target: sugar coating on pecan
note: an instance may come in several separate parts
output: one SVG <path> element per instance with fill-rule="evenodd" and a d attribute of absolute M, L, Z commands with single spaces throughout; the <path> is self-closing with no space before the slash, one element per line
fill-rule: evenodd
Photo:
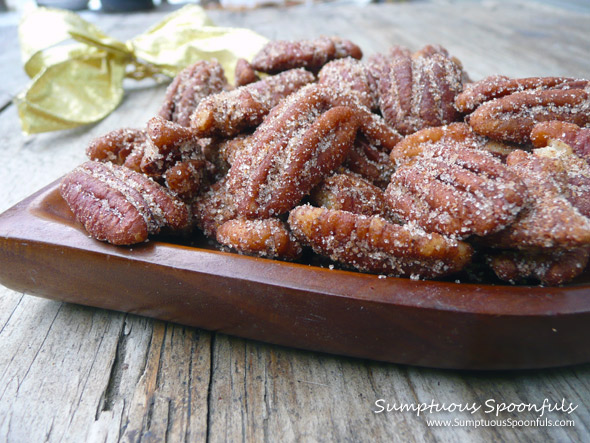
<path fill-rule="evenodd" d="M 586 269 L 590 255 L 590 250 L 586 247 L 572 250 L 553 250 L 537 252 L 503 251 L 487 257 L 487 262 L 499 279 L 513 284 L 525 282 L 529 280 L 535 280 L 545 285 L 554 286 L 566 283 L 578 276 Z"/>
<path fill-rule="evenodd" d="M 192 205 L 192 210 L 196 225 L 204 232 L 206 236 L 215 238 L 218 228 L 226 222 L 233 219 L 237 218 L 238 214 L 234 196 L 228 189 L 228 181 L 226 176 L 214 184 L 205 192 L 198 196 Z"/>
<path fill-rule="evenodd" d="M 146 129 L 147 137 L 147 142 L 141 164 L 141 171 L 149 175 L 159 177 L 170 167 L 179 161 L 194 160 L 203 160 L 204 158 L 200 141 L 189 128 L 182 126 L 170 121 L 165 120 L 160 117 L 154 117 L 148 121 Z"/>
<path fill-rule="evenodd" d="M 532 129 L 536 123 L 554 120 L 572 123 L 582 126 L 590 122 L 590 89 L 553 89 L 529 90 L 515 93 L 489 101 L 481 105 L 468 117 L 468 121 L 475 131 L 496 140 L 518 143 L 529 143 Z"/>
<path fill-rule="evenodd" d="M 568 199 L 571 194 L 568 182 L 568 176 L 563 162 L 556 159 L 539 156 L 519 150 L 515 150 L 507 157 L 507 165 L 516 172 L 526 185 L 530 199 L 530 203 L 521 213 L 512 225 L 488 238 L 491 243 L 497 247 L 514 249 L 549 248 L 572 249 L 582 247 L 590 243 L 590 220 L 579 212 Z"/>
<path fill-rule="evenodd" d="M 118 165 L 124 165 L 135 171 L 140 171 L 140 164 L 144 154 L 144 150 L 147 143 L 147 135 L 145 131 L 140 129 L 126 128 L 122 128 L 110 132 L 92 140 L 86 150 L 86 154 L 90 160 L 105 162 L 111 162 Z"/>
<path fill-rule="evenodd" d="M 395 169 L 395 164 L 391 161 L 389 152 L 369 142 L 363 134 L 358 134 L 345 162 L 345 166 L 351 171 L 362 176 L 376 185 L 381 188 L 385 188 L 389 183 L 392 175 Z"/>
<path fill-rule="evenodd" d="M 435 149 L 443 144 L 455 145 L 459 145 L 466 148 L 479 149 L 484 149 L 487 142 L 486 138 L 475 133 L 471 127 L 465 123 L 453 123 L 448 125 L 425 128 L 405 137 L 395 146 L 390 155 L 391 161 L 399 165 L 421 154 L 426 150 L 431 149 L 434 145 Z"/>
<path fill-rule="evenodd" d="M 583 128 L 575 124 L 561 121 L 548 121 L 535 124 L 530 134 L 531 142 L 535 147 L 540 148 L 547 146 L 553 141 L 560 141 L 570 146 L 575 154 L 590 161 L 590 128 Z"/>
<path fill-rule="evenodd" d="M 370 111 L 370 109 L 360 103 L 355 95 L 343 90 L 336 90 L 319 84 L 320 92 L 328 103 L 332 106 L 345 106 L 351 108 L 354 112 L 359 123 L 359 131 L 367 142 L 379 149 L 387 152 L 391 151 L 403 137 L 393 128 L 379 115 Z"/>
<path fill-rule="evenodd" d="M 216 60 L 210 61 L 201 60 L 190 66 L 182 70 L 174 79 L 167 89 L 164 101 L 158 115 L 166 120 L 172 121 L 186 127 L 190 126 L 190 118 L 196 107 L 202 99 L 212 94 L 220 92 L 229 88 L 229 85 L 224 73 L 222 66 Z"/>
<path fill-rule="evenodd" d="M 243 59 L 239 59 L 236 63 L 235 72 L 235 86 L 238 87 L 253 83 L 260 80 L 253 67 L 247 60 Z"/>
<path fill-rule="evenodd" d="M 378 86 L 379 79 L 388 73 L 390 65 L 395 57 L 411 57 L 412 53 L 409 48 L 399 45 L 394 46 L 390 47 L 388 51 L 384 53 L 377 53 L 373 54 L 367 59 L 366 64 L 368 70 L 371 76 L 376 82 Z"/>
<path fill-rule="evenodd" d="M 357 175 L 349 173 L 339 173 L 326 178 L 317 186 L 312 191 L 310 195 L 310 200 L 313 204 L 334 210 L 342 210 L 358 214 L 369 215 L 380 215 L 387 218 L 387 207 L 382 190 Z"/>
<path fill-rule="evenodd" d="M 303 69 L 293 69 L 238 88 L 233 90 L 211 95 L 200 102 L 191 118 L 191 125 L 196 134 L 201 137 L 231 137 L 250 128 L 257 127 L 274 106 L 287 96 L 315 80 L 314 75 Z"/>
<path fill-rule="evenodd" d="M 231 192 L 235 194 L 239 214 L 248 218 L 266 218 L 287 212 L 301 200 L 319 182 L 343 163 L 353 143 L 359 125 L 354 110 L 344 106 L 331 107 L 320 86 L 314 84 L 304 88 L 291 96 L 277 106 L 257 129 L 249 142 L 249 146 L 235 160 L 228 174 L 228 184 Z"/>
<path fill-rule="evenodd" d="M 295 68 L 305 68 L 313 71 L 317 71 L 328 62 L 335 59 L 347 57 L 358 59 L 362 58 L 362 52 L 360 48 L 349 40 L 342 39 L 338 37 L 320 37 L 312 40 L 284 41 L 271 41 L 264 46 L 258 54 L 256 54 L 251 63 L 255 70 L 271 74 Z"/>
<path fill-rule="evenodd" d="M 400 166 L 392 176 L 391 182 L 386 191 L 386 199 L 391 211 L 407 222 L 412 221 L 426 230 L 460 238 L 465 238 L 471 235 L 484 236 L 502 229 L 514 221 L 527 202 L 526 198 L 526 187 L 517 174 L 492 155 L 484 151 L 474 149 L 459 143 L 439 142 Z"/>
<path fill-rule="evenodd" d="M 401 51 L 392 58 L 379 79 L 379 92 L 380 108 L 383 116 L 387 122 L 402 134 L 406 135 L 428 126 L 438 126 L 450 123 L 458 120 L 460 116 L 454 106 L 455 96 L 462 91 L 462 67 L 448 55 L 447 51 L 440 47 L 427 47 L 411 55 Z"/>
<path fill-rule="evenodd" d="M 500 75 L 493 75 L 476 82 L 472 82 L 465 85 L 463 90 L 455 99 L 455 107 L 462 113 L 469 113 L 474 111 L 477 107 L 486 102 L 491 100 L 509 95 L 516 92 L 520 92 L 528 90 L 535 90 L 552 89 L 557 87 L 566 89 L 573 88 L 583 88 L 585 85 L 585 81 L 567 77 L 543 77 L 511 78 Z"/>
<path fill-rule="evenodd" d="M 253 134 L 247 134 L 240 134 L 230 139 L 226 139 L 219 143 L 219 154 L 221 158 L 231 166 L 234 162 L 236 158 L 240 155 L 243 150 L 245 150 L 252 140 Z"/>
<path fill-rule="evenodd" d="M 379 105 L 378 98 L 377 84 L 375 79 L 369 72 L 367 66 L 360 61 L 351 57 L 330 61 L 322 68 L 318 74 L 318 82 L 337 91 L 343 90 L 356 96 L 361 104 L 372 110 L 377 110 Z"/>
<path fill-rule="evenodd" d="M 81 165 L 65 176 L 60 185 L 60 193 L 78 220 L 93 238 L 119 245 L 133 244 L 145 241 L 149 235 L 158 233 L 162 227 L 166 226 L 176 230 L 184 228 L 188 225 L 190 220 L 188 208 L 179 200 L 174 197 L 163 187 L 141 174 L 122 166 L 94 161 L 90 161 Z"/>
<path fill-rule="evenodd" d="M 454 273 L 465 267 L 471 261 L 472 249 L 468 244 L 433 233 L 427 233 L 416 226 L 409 224 L 403 226 L 391 223 L 378 216 L 366 216 L 338 210 L 332 210 L 304 205 L 295 208 L 290 213 L 288 222 L 294 235 L 304 244 L 310 246 L 316 253 L 326 256 L 337 262 L 365 271 L 395 276 L 409 276 L 413 278 L 433 278 Z"/>
<path fill-rule="evenodd" d="M 590 166 L 586 160 L 575 154 L 570 146 L 558 140 L 551 140 L 546 147 L 533 149 L 534 155 L 559 161 L 562 165 L 567 175 L 568 192 L 565 197 L 583 216 L 590 217 Z"/>
<path fill-rule="evenodd" d="M 191 160 L 179 161 L 165 171 L 163 175 L 165 186 L 176 195 L 185 201 L 192 199 L 199 191 L 206 178 L 207 170 L 207 162 L 203 158 L 198 160 Z"/>
<path fill-rule="evenodd" d="M 243 254 L 256 255 L 269 258 L 278 258 L 288 260 L 293 260 L 298 259 L 302 252 L 302 248 L 300 244 L 287 228 L 284 222 L 276 218 L 248 220 L 249 219 L 241 219 L 228 220 L 217 229 L 216 238 L 219 243 L 234 249 Z"/>

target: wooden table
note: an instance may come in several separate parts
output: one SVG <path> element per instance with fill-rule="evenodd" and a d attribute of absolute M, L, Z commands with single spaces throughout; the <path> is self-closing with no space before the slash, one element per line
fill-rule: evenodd
<path fill-rule="evenodd" d="M 36 298 L 0 286 L 0 441 L 181 441 L 292 440 L 315 441 L 507 441 L 587 440 L 590 435 L 590 365 L 547 370 L 489 373 L 416 368 L 289 349 L 136 316 Z M 513 76 L 551 75 L 590 76 L 590 12 L 581 2 L 488 2 L 425 2 L 373 5 L 364 7 L 328 5 L 242 12 L 212 11 L 210 15 L 218 24 L 249 27 L 270 38 L 303 38 L 326 34 L 348 36 L 369 54 L 399 43 L 417 49 L 426 43 L 440 43 L 461 60 L 474 80 L 495 72 Z M 96 125 L 58 133 L 24 136 L 20 132 L 16 109 L 9 101 L 27 81 L 20 64 L 17 43 L 17 16 L 13 13 L 0 14 L 0 162 L 0 212 L 64 174 L 84 160 L 84 147 L 94 137 L 121 126 L 142 126 L 158 109 L 166 86 L 131 85 L 119 110 Z M 533 412 L 503 412 L 497 417 L 486 408 L 503 403 L 541 406 L 544 402 L 578 406 L 573 413 L 555 412 L 543 415 L 551 419 L 573 419 L 576 426 L 477 426 L 466 420 L 531 420 L 540 415 Z M 121 16 L 86 12 L 84 16 L 118 39 L 128 39 L 162 18 L 168 11 L 161 10 Z M 467 412 L 377 412 L 386 404 L 427 405 L 431 403 L 482 406 L 474 415 Z M 428 426 L 429 419 L 458 420 L 459 426 Z"/>

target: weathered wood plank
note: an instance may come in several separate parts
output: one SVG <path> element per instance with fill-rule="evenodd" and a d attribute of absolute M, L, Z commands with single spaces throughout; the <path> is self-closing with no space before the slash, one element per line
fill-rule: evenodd
<path fill-rule="evenodd" d="M 18 30 L 17 32 L 18 16 L 16 13 L 0 13 L 0 33 L 3 37 L 0 40 L 0 78 L 3 80 L 0 83 L 0 111 L 10 104 L 11 101 L 21 89 L 28 82 L 28 78 L 22 68 L 20 54 L 18 50 Z"/>
<path fill-rule="evenodd" d="M 214 342 L 209 431 L 211 441 L 271 441 L 279 434 L 283 441 L 305 440 L 310 441 L 477 441 L 583 441 L 590 428 L 590 413 L 586 402 L 590 365 L 555 370 L 493 373 L 439 370 L 407 367 L 286 349 L 230 337 L 218 334 Z M 468 420 L 490 420 L 534 421 L 540 414 L 533 412 L 500 412 L 497 418 L 492 409 L 502 403 L 543 405 L 544 399 L 561 405 L 562 399 L 578 408 L 571 414 L 546 412 L 543 416 L 552 419 L 574 419 L 575 427 L 475 427 L 466 425 Z M 480 405 L 478 412 L 428 412 L 396 411 L 375 413 L 387 405 L 429 405 L 433 403 L 441 405 Z M 427 426 L 428 419 L 457 420 L 460 426 Z M 585 387 L 573 380 L 586 380 Z"/>

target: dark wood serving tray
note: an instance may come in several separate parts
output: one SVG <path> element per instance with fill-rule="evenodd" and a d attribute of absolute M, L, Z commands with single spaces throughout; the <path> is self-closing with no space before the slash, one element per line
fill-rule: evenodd
<path fill-rule="evenodd" d="M 52 299 L 138 314 L 257 340 L 299 348 L 398 363 L 444 368 L 481 369 L 504 369 L 554 367 L 590 361 L 590 275 L 585 275 L 574 284 L 555 288 L 475 284 L 390 278 L 309 265 L 280 262 L 213 250 L 203 238 L 194 246 L 183 240 L 155 240 L 131 247 L 116 247 L 90 239 L 75 219 L 57 192 L 57 183 L 53 183 L 0 215 L 0 283 L 15 290 Z"/>

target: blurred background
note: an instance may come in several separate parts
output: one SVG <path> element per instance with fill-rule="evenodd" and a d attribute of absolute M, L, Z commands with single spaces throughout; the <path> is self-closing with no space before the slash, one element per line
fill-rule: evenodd
<path fill-rule="evenodd" d="M 21 12 L 36 5 L 80 11 L 88 10 L 102 12 L 122 12 L 143 11 L 156 8 L 167 10 L 171 10 L 190 3 L 197 4 L 207 9 L 213 9 L 244 10 L 262 7 L 308 5 L 319 3 L 361 5 L 372 3 L 433 3 L 446 4 L 479 3 L 495 6 L 506 4 L 522 3 L 524 0 L 0 0 L 0 11 L 12 11 Z M 552 6 L 572 11 L 587 12 L 590 8 L 590 0 L 527 0 L 526 3 L 536 3 L 547 6 Z"/>
<path fill-rule="evenodd" d="M 127 12 L 145 10 L 156 8 L 168 8 L 191 3 L 200 5 L 209 9 L 223 8 L 228 9 L 247 9 L 259 7 L 278 6 L 285 6 L 314 3 L 319 0 L 0 0 L 0 11 L 23 11 L 37 5 L 71 10 L 76 11 L 89 10 L 107 12 Z M 385 0 L 326 0 L 330 2 L 353 4 L 363 4 Z M 389 1 L 400 1 L 398 0 L 386 0 Z"/>

